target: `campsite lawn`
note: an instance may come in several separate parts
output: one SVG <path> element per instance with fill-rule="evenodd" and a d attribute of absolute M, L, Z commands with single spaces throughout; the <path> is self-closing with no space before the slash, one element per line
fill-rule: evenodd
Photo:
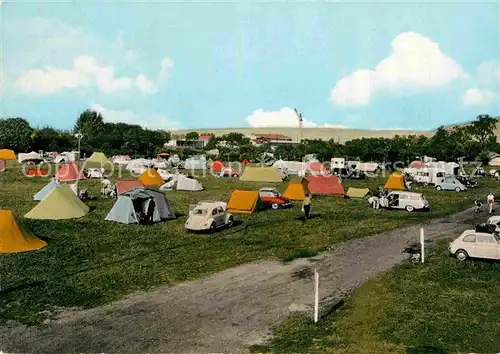
<path fill-rule="evenodd" d="M 36 204 L 31 197 L 47 183 L 48 179 L 23 177 L 19 167 L 11 168 L 0 174 L 0 209 L 12 209 L 37 236 L 47 241 L 49 245 L 40 251 L 15 254 L 0 254 L 0 295 L 0 321 L 13 319 L 26 323 L 37 323 L 59 308 L 72 307 L 93 307 L 119 299 L 136 291 L 144 291 L 155 286 L 173 284 L 202 276 L 257 259 L 279 259 L 285 261 L 313 255 L 328 248 L 332 244 L 445 215 L 472 206 L 473 195 L 484 195 L 498 183 L 485 177 L 477 189 L 461 193 L 451 192 L 438 192 L 430 188 L 422 189 L 430 202 L 433 211 L 427 213 L 379 210 L 372 210 L 365 200 L 347 200 L 340 197 L 319 197 L 313 199 L 313 213 L 320 216 L 305 222 L 296 219 L 301 215 L 299 201 L 290 210 L 264 211 L 248 216 L 236 216 L 237 225 L 231 229 L 222 231 L 212 235 L 187 233 L 184 228 L 189 205 L 201 200 L 228 200 L 233 188 L 252 189 L 274 184 L 241 182 L 236 180 L 217 179 L 211 176 L 199 178 L 206 190 L 199 192 L 166 192 L 180 216 L 175 220 L 149 226 L 127 225 L 103 221 L 113 204 L 113 200 L 102 198 L 87 203 L 93 210 L 81 219 L 59 221 L 29 220 L 21 217 Z M 383 184 L 387 176 L 359 181 L 344 181 L 344 188 L 351 186 L 375 188 Z M 80 183 L 95 195 L 99 195 L 100 185 L 99 181 L 84 181 Z M 287 183 L 282 183 L 277 186 L 283 191 Z"/>
<path fill-rule="evenodd" d="M 425 264 L 406 264 L 398 267 L 378 278 L 368 282 L 354 292 L 353 296 L 345 301 L 344 306 L 329 314 L 315 326 L 310 319 L 300 316 L 292 317 L 276 331 L 276 337 L 268 347 L 253 348 L 254 352 L 288 353 L 292 352 L 313 353 L 411 353 L 415 354 L 446 353 L 496 353 L 500 347 L 500 329 L 498 325 L 500 313 L 500 266 L 497 262 L 470 260 L 462 263 L 449 256 L 446 242 L 441 242 L 437 248 L 427 256 Z"/>

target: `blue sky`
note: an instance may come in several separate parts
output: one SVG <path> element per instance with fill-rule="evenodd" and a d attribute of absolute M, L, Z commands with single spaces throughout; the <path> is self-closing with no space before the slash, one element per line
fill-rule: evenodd
<path fill-rule="evenodd" d="M 36 126 L 48 125 L 70 129 L 81 111 L 91 108 L 101 111 L 105 120 L 135 123 L 151 128 L 174 129 L 261 126 L 297 126 L 292 107 L 304 113 L 305 126 L 322 126 L 381 129 L 432 129 L 438 126 L 471 120 L 478 114 L 500 114 L 499 4 L 495 2 L 365 2 L 343 1 L 275 2 L 268 1 L 222 2 L 124 2 L 84 1 L 62 2 L 19 2 L 6 0 L 0 5 L 2 29 L 2 74 L 1 117 L 22 116 Z"/>

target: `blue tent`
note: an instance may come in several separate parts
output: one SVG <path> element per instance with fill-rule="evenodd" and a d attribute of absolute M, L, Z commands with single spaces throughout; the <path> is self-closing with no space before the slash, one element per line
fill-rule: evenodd
<path fill-rule="evenodd" d="M 33 199 L 36 201 L 40 201 L 44 199 L 51 191 L 61 184 L 57 181 L 58 180 L 52 179 L 48 184 L 37 193 L 34 195 Z"/>

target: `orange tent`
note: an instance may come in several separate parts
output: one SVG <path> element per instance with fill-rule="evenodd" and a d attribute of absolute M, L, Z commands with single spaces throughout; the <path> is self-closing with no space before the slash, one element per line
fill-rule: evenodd
<path fill-rule="evenodd" d="M 26 172 L 26 176 L 29 177 L 46 177 L 48 174 L 47 170 L 42 169 L 38 168 L 29 168 Z"/>
<path fill-rule="evenodd" d="M 262 202 L 260 198 L 259 192 L 255 191 L 241 190 L 234 190 L 229 201 L 227 205 L 227 212 L 234 214 L 245 214 L 250 215 L 255 211 L 259 211 L 262 205 Z"/>
<path fill-rule="evenodd" d="M 309 192 L 308 184 L 307 180 L 303 179 L 297 179 L 290 181 L 287 187 L 287 188 L 283 194 L 283 196 L 291 200 L 304 200 L 306 196 L 310 191 Z"/>
<path fill-rule="evenodd" d="M 345 192 L 337 176 L 331 175 L 318 175 L 316 176 L 307 177 L 308 185 L 307 185 L 309 189 L 312 194 L 321 195 L 344 195 Z"/>
<path fill-rule="evenodd" d="M 406 190 L 406 182 L 403 174 L 399 172 L 393 172 L 389 177 L 384 187 L 384 189 L 395 190 Z"/>
<path fill-rule="evenodd" d="M 223 163 L 222 162 L 217 160 L 218 161 L 214 161 L 211 167 L 212 171 L 215 172 L 219 172 L 225 167 Z"/>
<path fill-rule="evenodd" d="M 120 195 L 129 191 L 136 188 L 142 188 L 145 186 L 144 185 L 141 181 L 137 180 L 118 180 L 116 183 L 117 190 L 117 194 Z"/>
<path fill-rule="evenodd" d="M 0 210 L 0 253 L 14 253 L 37 250 L 47 246 L 46 242 L 39 239 L 26 229 L 21 226 L 12 211 L 8 210 Z"/>
<path fill-rule="evenodd" d="M 56 179 L 60 181 L 73 181 L 75 180 L 86 179 L 86 178 L 79 166 L 74 162 L 66 164 L 65 164 L 60 167 L 56 174 Z"/>
<path fill-rule="evenodd" d="M 7 161 L 8 160 L 16 160 L 16 156 L 14 152 L 14 151 L 7 149 L 0 149 L 0 159 L 3 160 Z"/>
<path fill-rule="evenodd" d="M 144 186 L 160 186 L 164 184 L 166 184 L 165 183 L 164 179 L 160 176 L 156 169 L 152 168 L 148 168 L 138 179 L 138 181 L 142 182 Z"/>

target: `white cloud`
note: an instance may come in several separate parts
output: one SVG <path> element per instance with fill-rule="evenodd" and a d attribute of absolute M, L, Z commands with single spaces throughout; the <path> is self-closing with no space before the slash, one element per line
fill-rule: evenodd
<path fill-rule="evenodd" d="M 145 94 L 154 94 L 164 82 L 168 79 L 173 63 L 170 59 L 166 58 L 161 63 L 161 68 L 155 82 L 147 78 L 144 74 L 140 74 L 134 79 L 130 77 L 116 77 L 115 70 L 112 66 L 100 66 L 94 57 L 87 55 L 83 55 L 76 58 L 71 69 L 61 68 L 52 68 L 28 70 L 22 73 L 16 81 L 16 85 L 19 90 L 26 93 L 33 93 L 43 95 L 47 95 L 63 89 L 72 89 L 91 86 L 96 86 L 102 92 L 108 94 L 124 90 L 136 88 Z"/>
<path fill-rule="evenodd" d="M 489 89 L 469 88 L 463 96 L 463 104 L 467 106 L 478 105 L 485 105 L 491 103 L 499 97 L 499 94 Z"/>
<path fill-rule="evenodd" d="M 284 107 L 277 111 L 265 111 L 261 109 L 256 110 L 250 115 L 246 119 L 249 125 L 255 128 L 278 127 L 299 127 L 299 122 L 294 108 Z M 320 125 L 312 121 L 303 118 L 303 127 L 315 127 L 338 128 L 346 128 L 345 126 L 328 124 Z"/>
<path fill-rule="evenodd" d="M 406 32 L 395 37 L 391 44 L 393 51 L 388 57 L 384 59 L 372 70 L 358 70 L 339 80 L 331 93 L 331 101 L 336 104 L 345 106 L 356 105 L 366 105 L 371 101 L 375 93 L 379 91 L 436 87 L 445 85 L 457 79 L 468 76 L 458 64 L 444 54 L 436 43 L 418 33 Z"/>
<path fill-rule="evenodd" d="M 99 104 L 92 104 L 90 108 L 95 111 L 101 113 L 105 122 L 119 123 L 118 122 L 130 124 L 139 125 L 145 128 L 152 129 L 175 130 L 179 129 L 180 126 L 178 122 L 163 115 L 153 114 L 145 114 L 133 112 L 129 110 L 114 110 L 108 109 Z"/>

